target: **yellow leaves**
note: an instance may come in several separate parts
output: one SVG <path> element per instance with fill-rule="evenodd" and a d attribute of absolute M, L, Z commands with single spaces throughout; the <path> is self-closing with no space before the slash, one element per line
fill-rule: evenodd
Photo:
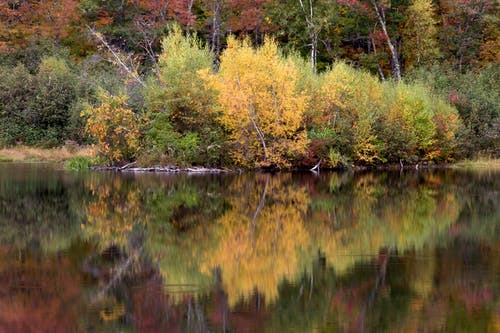
<path fill-rule="evenodd" d="M 139 149 L 139 117 L 130 110 L 126 108 L 126 96 L 113 96 L 103 92 L 101 98 L 102 102 L 99 107 L 91 108 L 87 109 L 82 112 L 82 116 L 87 118 L 86 131 L 89 135 L 96 139 L 100 154 L 112 162 L 118 162 L 131 159 Z"/>
<path fill-rule="evenodd" d="M 239 300 L 248 298 L 256 290 L 265 297 L 266 302 L 272 303 L 278 296 L 278 284 L 285 279 L 294 280 L 301 271 L 299 260 L 299 251 L 307 247 L 310 241 L 304 222 L 304 216 L 307 210 L 309 199 L 305 188 L 287 184 L 291 179 L 290 175 L 282 175 L 275 177 L 268 175 L 263 175 L 251 186 L 256 189 L 247 194 L 248 179 L 240 178 L 233 185 L 231 189 L 235 194 L 230 201 L 232 208 L 218 222 L 221 228 L 222 236 L 218 248 L 208 255 L 202 266 L 202 271 L 209 272 L 218 267 L 221 271 L 224 288 L 227 292 L 229 305 L 234 306 Z"/>
<path fill-rule="evenodd" d="M 304 152 L 307 140 L 303 127 L 303 115 L 307 105 L 308 97 L 298 92 L 297 85 L 298 69 L 294 62 L 281 56 L 278 51 L 277 45 L 272 39 L 267 39 L 262 47 L 254 51 L 247 40 L 240 42 L 231 37 L 228 41 L 228 47 L 221 57 L 220 73 L 210 75 L 205 71 L 200 73 L 219 93 L 218 100 L 222 113 L 220 121 L 231 133 L 231 138 L 234 145 L 233 157 L 239 164 L 249 167 L 263 167 L 267 166 L 286 167 L 290 166 L 290 160 Z"/>
<path fill-rule="evenodd" d="M 407 20 L 402 32 L 404 37 L 405 42 L 403 48 L 403 52 L 407 65 L 409 68 L 415 65 L 425 64 L 438 57 L 440 53 L 437 38 L 437 29 L 436 25 L 437 21 L 434 17 L 435 8 L 431 0 L 413 0 L 407 11 L 407 16 L 412 19 Z"/>
<path fill-rule="evenodd" d="M 92 195 L 91 199 L 83 204 L 83 210 L 87 218 L 87 222 L 81 226 L 86 235 L 90 237 L 96 237 L 101 247 L 105 248 L 111 245 L 127 246 L 129 241 L 129 235 L 136 224 L 147 224 L 147 218 L 144 214 L 142 199 L 139 188 L 133 188 L 128 191 L 124 192 L 123 189 L 125 185 L 123 178 L 115 177 L 110 182 L 103 183 L 97 178 L 93 178 L 85 185 L 90 191 Z"/>
<path fill-rule="evenodd" d="M 319 127 L 331 127 L 340 136 L 350 137 L 353 153 L 355 160 L 369 165 L 381 159 L 377 142 L 378 138 L 373 129 L 373 123 L 382 94 L 382 85 L 372 77 L 364 73 L 356 71 L 344 63 L 336 63 L 333 68 L 324 74 L 321 80 L 321 91 L 320 106 L 322 117 L 327 120 Z M 330 154 L 330 164 L 335 166 L 338 162 L 335 154 Z M 335 151 L 339 148 L 345 149 L 345 147 L 336 147 Z"/>

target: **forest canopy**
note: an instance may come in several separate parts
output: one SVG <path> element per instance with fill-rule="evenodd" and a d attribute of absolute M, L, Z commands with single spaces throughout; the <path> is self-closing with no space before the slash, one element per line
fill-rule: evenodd
<path fill-rule="evenodd" d="M 0 0 L 0 146 L 26 145 L 46 147 L 61 146 L 69 139 L 83 145 L 96 144 L 99 154 L 97 163 L 115 165 L 137 160 L 142 165 L 161 164 L 219 166 L 236 166 L 248 168 L 293 168 L 310 167 L 321 161 L 328 167 L 393 163 L 446 162 L 479 154 L 499 156 L 500 126 L 500 54 L 498 4 L 492 0 L 457 1 L 311 0 L 182 0 L 124 1 L 80 0 L 20 1 Z"/>

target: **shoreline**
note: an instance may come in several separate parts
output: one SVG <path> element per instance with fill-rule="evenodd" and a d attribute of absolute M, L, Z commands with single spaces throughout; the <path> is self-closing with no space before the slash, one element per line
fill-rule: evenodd
<path fill-rule="evenodd" d="M 13 147 L 0 149 L 0 162 L 9 163 L 64 163 L 79 158 L 89 159 L 95 157 L 95 147 L 81 146 L 70 144 L 56 148 L 39 148 L 20 145 Z M 157 165 L 142 167 L 136 167 L 136 161 L 122 166 L 92 166 L 80 168 L 95 171 L 105 171 L 135 173 L 172 173 L 211 174 L 240 173 L 245 171 L 262 172 L 318 172 L 308 167 L 300 168 L 281 169 L 265 168 L 245 169 L 225 167 L 216 167 L 212 168 L 200 166 L 182 167 L 171 165 Z M 320 171 L 387 171 L 410 170 L 449 169 L 489 169 L 500 170 L 500 158 L 479 157 L 474 159 L 466 159 L 450 163 L 420 162 L 416 164 L 402 164 L 395 163 L 369 166 L 359 165 L 353 165 L 349 167 L 337 168 L 327 168 L 319 167 Z"/>
<path fill-rule="evenodd" d="M 309 168 L 274 169 L 268 168 L 242 169 L 236 168 L 237 169 L 224 168 L 190 167 L 182 168 L 174 166 L 131 167 L 126 166 L 120 167 L 93 166 L 89 168 L 92 171 L 101 171 L 125 173 L 157 173 L 180 174 L 232 174 L 246 172 L 269 173 L 290 172 L 303 173 L 310 172 L 314 174 L 318 174 L 322 171 L 329 172 L 343 172 L 350 171 L 359 172 L 382 171 L 411 171 L 443 169 L 467 170 L 468 169 L 479 169 L 500 170 L 500 159 L 493 159 L 488 163 L 483 160 L 471 161 L 462 161 L 455 163 L 431 164 L 421 164 L 405 165 L 402 167 L 398 164 L 390 164 L 374 166 L 355 166 L 348 168 L 321 168 L 318 170 L 312 170 Z"/>

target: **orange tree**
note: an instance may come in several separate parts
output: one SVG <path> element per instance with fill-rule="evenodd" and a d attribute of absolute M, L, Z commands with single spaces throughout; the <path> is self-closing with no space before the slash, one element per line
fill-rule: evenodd
<path fill-rule="evenodd" d="M 138 151 L 140 139 L 140 117 L 131 110 L 127 108 L 125 96 L 114 96 L 102 91 L 100 94 L 101 106 L 88 108 L 82 112 L 82 116 L 87 117 L 86 128 L 86 132 L 97 141 L 99 153 L 108 162 L 114 163 L 132 160 Z"/>

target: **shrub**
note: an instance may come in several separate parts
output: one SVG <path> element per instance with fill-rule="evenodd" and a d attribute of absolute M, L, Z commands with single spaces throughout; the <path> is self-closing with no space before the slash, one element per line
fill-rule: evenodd
<path fill-rule="evenodd" d="M 36 74 L 32 76 L 23 65 L 16 66 L 13 70 L 7 67 L 0 67 L 0 109 L 0 146 L 8 146 L 20 142 L 30 145 L 49 147 L 60 145 L 68 135 L 72 106 L 77 96 L 76 77 L 64 60 L 52 57 L 43 58 Z"/>
<path fill-rule="evenodd" d="M 100 95 L 100 105 L 96 107 L 91 107 L 83 111 L 82 114 L 86 119 L 86 132 L 97 141 L 100 156 L 104 158 L 111 163 L 117 163 L 127 161 L 134 159 L 139 149 L 140 137 L 140 125 L 141 118 L 128 109 L 125 96 L 113 96 L 101 90 Z"/>
<path fill-rule="evenodd" d="M 447 99 L 458 111 L 460 117 L 453 126 L 457 128 L 457 134 L 460 145 L 459 150 L 468 157 L 478 154 L 490 154 L 498 156 L 500 149 L 500 92 L 498 88 L 500 84 L 500 67 L 495 64 L 477 73 L 472 71 L 462 74 L 447 70 L 436 66 L 429 69 L 423 69 L 415 70 L 408 74 L 408 82 L 418 82 L 428 87 L 442 99 Z M 444 112 L 448 114 L 449 110 Z"/>
<path fill-rule="evenodd" d="M 85 157 L 79 156 L 78 157 L 74 157 L 65 162 L 65 165 L 64 165 L 66 169 L 75 170 L 79 171 L 80 170 L 86 170 L 90 168 L 93 164 L 93 159 L 89 157 Z"/>
<path fill-rule="evenodd" d="M 312 110 L 316 110 L 309 122 L 309 136 L 313 143 L 310 147 L 318 158 L 323 158 L 327 165 L 336 166 L 349 163 L 350 160 L 360 164 L 374 164 L 400 161 L 415 162 L 421 159 L 444 161 L 451 160 L 456 152 L 457 133 L 460 127 L 457 111 L 451 106 L 420 84 L 409 84 L 390 82 L 382 83 L 370 74 L 355 69 L 342 63 L 337 63 L 320 77 L 320 95 L 310 100 L 316 105 L 308 107 Z"/>
<path fill-rule="evenodd" d="M 408 86 L 403 83 L 386 83 L 384 97 L 387 109 L 383 116 L 382 127 L 382 132 L 384 144 L 384 156 L 390 161 L 394 162 L 401 159 L 407 161 L 413 162 L 421 158 L 426 156 L 434 142 L 434 138 L 436 131 L 433 121 L 433 111 L 431 107 L 430 101 L 426 96 L 426 91 L 422 87 L 416 86 Z"/>
<path fill-rule="evenodd" d="M 333 67 L 322 75 L 320 79 L 320 97 L 315 99 L 318 119 L 314 120 L 312 133 L 322 133 L 323 139 L 326 146 L 320 157 L 330 162 L 333 166 L 337 166 L 340 161 L 346 161 L 350 159 L 366 164 L 372 164 L 380 160 L 380 146 L 375 128 L 379 116 L 382 88 L 378 80 L 368 74 L 355 69 L 343 63 L 336 63 Z"/>
<path fill-rule="evenodd" d="M 162 43 L 162 52 L 159 57 L 159 69 L 158 78 L 149 80 L 145 93 L 146 105 L 150 122 L 149 126 L 150 130 L 146 132 L 146 154 L 166 158 L 171 162 L 183 164 L 197 164 L 210 165 L 219 164 L 226 153 L 225 148 L 225 134 L 217 120 L 218 115 L 214 109 L 215 97 L 215 92 L 207 86 L 198 73 L 201 70 L 209 70 L 213 63 L 213 57 L 209 50 L 201 45 L 200 41 L 194 35 L 187 40 L 178 26 L 173 26 Z"/>

